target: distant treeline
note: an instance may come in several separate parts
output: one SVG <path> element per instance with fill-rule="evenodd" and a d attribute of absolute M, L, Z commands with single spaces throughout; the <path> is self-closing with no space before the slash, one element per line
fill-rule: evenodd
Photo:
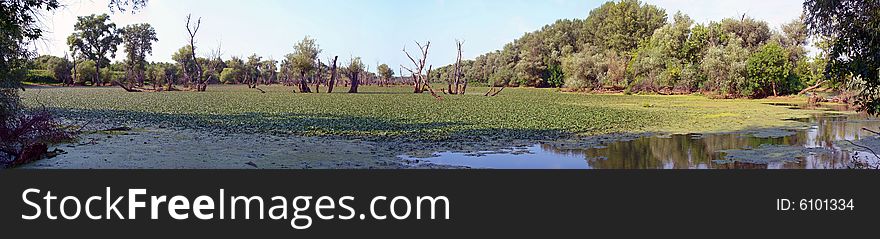
<path fill-rule="evenodd" d="M 586 19 L 560 20 L 505 45 L 502 49 L 479 56 L 475 60 L 462 61 L 462 72 L 468 80 L 497 85 L 541 87 L 567 87 L 574 90 L 608 90 L 633 92 L 676 93 L 709 92 L 732 97 L 762 97 L 772 95 L 793 94 L 820 81 L 826 61 L 824 51 L 813 58 L 807 57 L 806 50 L 808 31 L 802 19 L 796 19 L 782 26 L 780 31 L 771 30 L 766 22 L 745 16 L 715 22 L 695 24 L 693 20 L 683 13 L 675 13 L 670 21 L 664 9 L 635 0 L 625 0 L 617 2 L 608 2 L 590 12 Z M 433 79 L 450 79 L 452 65 L 435 69 Z"/>

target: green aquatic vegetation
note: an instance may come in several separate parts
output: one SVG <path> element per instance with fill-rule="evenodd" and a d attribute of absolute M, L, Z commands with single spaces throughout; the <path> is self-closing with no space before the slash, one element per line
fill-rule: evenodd
<path fill-rule="evenodd" d="M 788 162 L 797 162 L 805 158 L 810 155 L 817 154 L 827 154 L 832 153 L 829 149 L 821 148 L 807 148 L 800 146 L 761 145 L 761 147 L 746 149 L 722 150 L 718 152 L 726 153 L 725 160 L 716 160 L 716 163 L 729 163 L 738 162 L 756 164 L 783 163 Z"/>
<path fill-rule="evenodd" d="M 783 119 L 806 117 L 811 111 L 790 109 L 768 105 L 759 100 L 716 100 L 698 96 L 601 95 L 559 92 L 551 89 L 511 88 L 492 98 L 481 95 L 488 88 L 472 87 L 467 95 L 444 95 L 444 100 L 437 100 L 426 94 L 413 94 L 408 87 L 386 87 L 364 86 L 359 94 L 335 93 L 293 93 L 293 88 L 280 86 L 260 86 L 266 93 L 240 86 L 212 86 L 205 92 L 187 92 L 129 93 L 119 88 L 59 87 L 30 88 L 22 94 L 25 105 L 32 107 L 45 106 L 65 118 L 81 121 L 94 121 L 136 127 L 178 127 L 243 132 L 321 136 L 338 136 L 356 138 L 385 138 L 399 140 L 453 140 L 457 139 L 482 140 L 528 139 L 535 140 L 570 138 L 578 136 L 618 133 L 664 133 L 723 132 L 759 128 L 794 126 L 802 123 Z"/>

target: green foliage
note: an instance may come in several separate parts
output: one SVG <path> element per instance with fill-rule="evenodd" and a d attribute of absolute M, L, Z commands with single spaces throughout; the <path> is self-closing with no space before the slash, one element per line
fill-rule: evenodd
<path fill-rule="evenodd" d="M 43 84 L 52 84 L 61 83 L 61 81 L 56 78 L 52 72 L 45 70 L 29 70 L 26 79 L 24 80 L 25 82 Z"/>
<path fill-rule="evenodd" d="M 322 51 L 316 41 L 316 40 L 308 36 L 306 36 L 299 42 L 294 46 L 294 53 L 287 56 L 288 60 L 292 65 L 295 71 L 307 74 L 311 74 L 316 68 L 316 64 L 317 58 L 321 51 Z"/>
<path fill-rule="evenodd" d="M 550 87 L 559 88 L 557 87 L 562 87 L 565 83 L 565 78 L 563 68 L 561 64 L 553 64 L 548 67 L 548 73 L 549 75 L 547 81 L 547 85 Z"/>
<path fill-rule="evenodd" d="M 27 44 L 41 37 L 43 32 L 39 20 L 39 12 L 44 10 L 51 11 L 61 6 L 57 0 L 33 0 L 29 1 L 0 1 L 0 31 L 3 35 L 0 39 L 0 124 L 6 124 L 8 119 L 18 113 L 19 105 L 18 91 L 20 87 L 20 82 L 27 76 L 27 59 L 33 54 Z"/>
<path fill-rule="evenodd" d="M 382 64 L 377 67 L 377 72 L 379 76 L 383 79 L 391 79 L 394 75 L 394 70 L 390 68 L 387 64 Z"/>
<path fill-rule="evenodd" d="M 767 42 L 771 37 L 771 32 L 766 22 L 754 19 L 750 17 L 745 17 L 741 19 L 726 18 L 720 23 L 720 27 L 723 34 L 732 34 L 742 40 L 743 47 L 751 50 L 755 50 L 759 47 Z"/>
<path fill-rule="evenodd" d="M 859 90 L 858 103 L 871 114 L 880 114 L 880 43 L 880 10 L 880 2 L 876 1 L 848 0 L 807 0 L 804 4 L 805 20 L 810 33 L 820 36 L 832 38 L 826 69 L 826 75 L 830 78 L 837 80 L 854 78 L 859 84 L 853 88 Z"/>
<path fill-rule="evenodd" d="M 652 35 L 654 31 L 662 26 L 666 23 L 666 14 L 664 10 L 649 4 L 643 4 L 637 0 L 623 0 L 618 2 L 610 1 L 591 11 L 585 22 L 585 27 L 589 33 L 590 43 L 604 49 L 609 49 L 619 52 L 628 52 L 637 48 L 639 43 L 644 39 Z"/>
<path fill-rule="evenodd" d="M 128 72 L 135 78 L 143 79 L 144 72 L 146 69 L 146 56 L 152 54 L 152 43 L 158 40 L 156 33 L 152 26 L 146 23 L 128 25 L 120 30 L 121 39 L 125 49 L 126 55 L 126 67 Z"/>
<path fill-rule="evenodd" d="M 742 94 L 752 97 L 762 97 L 772 95 L 776 95 L 785 91 L 786 81 L 792 74 L 792 65 L 790 64 L 787 52 L 777 43 L 772 42 L 763 46 L 748 58 L 746 67 L 748 75 L 747 82 L 742 90 Z"/>
<path fill-rule="evenodd" d="M 224 68 L 221 73 L 220 78 L 220 83 L 227 84 L 233 84 L 239 81 L 237 79 L 241 79 L 242 73 L 241 69 L 237 68 Z"/>
<path fill-rule="evenodd" d="M 198 71 L 196 65 L 192 58 L 192 54 L 193 54 L 191 45 L 185 45 L 172 55 L 172 60 L 178 64 L 178 74 L 182 76 L 183 80 L 188 82 L 192 80 L 193 77 L 197 77 Z"/>
<path fill-rule="evenodd" d="M 707 49 L 700 66 L 700 71 L 706 76 L 707 81 L 704 85 L 705 90 L 714 91 L 724 94 L 733 95 L 740 95 L 739 91 L 746 80 L 746 62 L 749 55 L 749 51 L 741 45 L 739 38 L 731 36 L 729 42 L 725 45 L 717 45 L 711 46 Z"/>
<path fill-rule="evenodd" d="M 68 43 L 71 49 L 82 53 L 85 58 L 94 61 L 97 68 L 108 66 L 111 60 L 106 56 L 109 54 L 111 58 L 115 56 L 118 44 L 122 41 L 116 29 L 116 25 L 110 21 L 109 15 L 105 14 L 97 15 L 93 14 L 88 16 L 81 16 L 77 18 L 77 22 L 74 27 L 75 32 L 68 38 Z M 100 78 L 96 81 L 101 82 Z"/>
<path fill-rule="evenodd" d="M 88 83 L 95 84 L 96 78 L 95 66 L 95 62 L 90 60 L 80 61 L 76 66 L 77 72 L 75 83 L 81 85 L 86 85 L 88 81 Z"/>
<path fill-rule="evenodd" d="M 603 56 L 591 54 L 590 52 L 581 52 L 571 55 L 563 60 L 562 68 L 565 76 L 565 86 L 574 89 L 594 90 L 600 87 L 600 82 L 605 76 L 606 71 L 601 62 Z"/>

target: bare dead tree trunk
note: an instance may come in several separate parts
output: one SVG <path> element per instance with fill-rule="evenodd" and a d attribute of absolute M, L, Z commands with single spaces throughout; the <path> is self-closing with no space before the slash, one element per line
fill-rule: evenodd
<path fill-rule="evenodd" d="M 442 100 L 442 96 L 438 95 L 432 88 L 430 84 L 430 74 L 432 69 L 432 65 L 428 67 L 427 76 L 424 82 L 425 82 L 424 86 L 428 89 L 429 93 L 434 97 L 439 100 Z"/>
<path fill-rule="evenodd" d="M 315 78 L 314 82 L 315 88 L 315 93 L 320 93 L 319 87 L 323 80 L 322 64 L 319 58 L 317 61 L 317 69 Z"/>
<path fill-rule="evenodd" d="M 457 58 L 455 66 L 455 72 L 456 94 L 464 94 L 466 89 L 467 82 L 465 78 L 464 80 L 462 69 L 463 67 L 461 63 L 462 55 L 462 46 L 464 42 L 456 40 L 457 50 Z"/>
<path fill-rule="evenodd" d="M 355 73 L 350 75 L 351 80 L 350 89 L 348 92 L 349 93 L 358 93 L 359 79 L 359 77 L 360 73 Z"/>
<path fill-rule="evenodd" d="M 301 69 L 300 86 L 300 91 L 303 93 L 311 93 L 311 91 L 308 85 L 308 83 L 305 75 L 305 71 L 302 71 Z"/>
<path fill-rule="evenodd" d="M 172 91 L 173 89 L 173 83 L 174 79 L 167 74 L 166 75 L 167 87 L 166 91 Z"/>
<path fill-rule="evenodd" d="M 203 80 L 203 70 L 201 64 L 197 60 L 196 54 L 195 37 L 200 27 L 201 18 L 198 19 L 195 24 L 191 24 L 191 14 L 187 14 L 186 27 L 189 34 L 190 39 L 191 51 L 191 58 L 196 68 L 195 79 L 194 83 L 195 83 L 196 90 L 201 92 L 206 90 L 207 82 Z"/>
<path fill-rule="evenodd" d="M 778 96 L 776 84 L 777 83 L 773 82 L 771 84 L 772 86 L 773 96 L 776 97 Z"/>
<path fill-rule="evenodd" d="M 338 56 L 334 56 L 334 57 L 331 64 L 332 65 L 330 71 L 330 79 L 328 83 L 328 89 L 327 93 L 332 93 L 334 87 L 336 83 L 337 77 L 337 62 Z"/>
<path fill-rule="evenodd" d="M 125 84 L 117 81 L 114 81 L 115 83 L 116 84 L 128 92 L 142 92 L 142 90 L 137 89 L 130 87 L 125 86 Z"/>
<path fill-rule="evenodd" d="M 430 41 L 429 41 L 423 46 L 418 42 L 415 43 L 419 48 L 422 55 L 420 59 L 416 60 L 407 52 L 405 46 L 403 50 L 404 52 L 414 65 L 415 69 L 411 69 L 401 65 L 401 67 L 408 70 L 412 74 L 413 78 L 414 93 L 423 93 L 423 84 L 427 83 L 424 78 L 423 73 L 425 69 L 428 52 L 430 45 Z"/>

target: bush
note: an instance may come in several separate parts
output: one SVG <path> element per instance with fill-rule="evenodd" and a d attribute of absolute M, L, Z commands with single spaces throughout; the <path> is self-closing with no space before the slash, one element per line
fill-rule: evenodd
<path fill-rule="evenodd" d="M 47 70 L 29 70 L 25 80 L 27 82 L 42 84 L 50 84 L 61 83 L 61 81 L 57 79 L 54 75 L 54 73 Z"/>
<path fill-rule="evenodd" d="M 6 122 L 0 123 L 0 142 L 0 167 L 10 167 L 30 162 L 39 159 L 46 151 L 46 145 L 50 143 L 55 143 L 73 138 L 73 133 L 64 130 L 61 126 L 48 111 L 36 111 L 38 112 L 26 113 L 23 112 L 12 115 Z"/>
<path fill-rule="evenodd" d="M 594 55 L 587 52 L 580 52 L 567 57 L 563 61 L 562 66 L 565 77 L 565 86 L 575 90 L 593 90 L 599 88 L 604 80 L 607 72 L 607 68 L 602 60 L 604 57 L 600 55 Z"/>
<path fill-rule="evenodd" d="M 777 42 L 771 42 L 759 48 L 759 50 L 750 56 L 747 62 L 747 67 L 748 76 L 747 81 L 743 90 L 743 94 L 747 96 L 760 98 L 772 95 L 775 96 L 787 92 L 788 83 L 793 76 L 787 52 Z"/>

